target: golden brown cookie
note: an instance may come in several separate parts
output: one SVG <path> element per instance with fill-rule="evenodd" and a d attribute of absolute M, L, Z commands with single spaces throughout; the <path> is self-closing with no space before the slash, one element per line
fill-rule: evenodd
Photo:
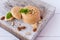
<path fill-rule="evenodd" d="M 23 8 L 26 8 L 31 11 L 26 14 L 22 13 L 22 18 L 25 23 L 33 24 L 39 21 L 40 19 L 40 12 L 38 8 L 33 6 L 27 6 Z"/>
<path fill-rule="evenodd" d="M 21 19 L 21 15 L 19 11 L 21 8 L 21 7 L 16 6 L 11 9 L 11 14 L 12 12 L 13 17 L 19 20 Z"/>

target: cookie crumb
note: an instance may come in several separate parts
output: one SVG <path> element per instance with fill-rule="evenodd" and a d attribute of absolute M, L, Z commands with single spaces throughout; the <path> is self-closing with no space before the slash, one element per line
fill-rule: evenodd
<path fill-rule="evenodd" d="M 14 26 L 15 24 L 14 20 L 13 22 L 12 20 L 11 25 Z"/>
<path fill-rule="evenodd" d="M 34 24 L 32 24 L 33 29 L 33 33 L 34 31 L 35 33 L 38 27 L 38 24 L 36 23 Z"/>
<path fill-rule="evenodd" d="M 38 23 L 40 23 L 38 24 L 42 23 L 41 19 Z"/>
<path fill-rule="evenodd" d="M 26 32 L 25 34 L 27 35 L 31 35 L 31 32 Z"/>
<path fill-rule="evenodd" d="M 2 15 L 1 20 L 4 20 L 5 18 L 5 16 L 3 16 Z"/>

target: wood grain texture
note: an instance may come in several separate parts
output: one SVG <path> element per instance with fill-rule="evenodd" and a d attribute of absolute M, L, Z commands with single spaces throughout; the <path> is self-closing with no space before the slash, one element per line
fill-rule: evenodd
<path fill-rule="evenodd" d="M 5 25 L 1 23 L 0 22 L 0 27 L 1 27 L 7 31 L 8 31 L 12 34 L 16 36 L 18 38 L 22 40 L 29 40 L 25 38 L 21 35 L 20 35 L 18 31 L 16 31 L 13 29 L 9 27 L 8 27 Z"/>

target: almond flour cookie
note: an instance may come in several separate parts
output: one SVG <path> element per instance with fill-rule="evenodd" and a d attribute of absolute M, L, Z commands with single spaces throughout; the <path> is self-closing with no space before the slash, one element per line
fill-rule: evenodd
<path fill-rule="evenodd" d="M 19 20 L 21 19 L 21 15 L 19 11 L 21 8 L 21 7 L 16 6 L 11 9 L 11 14 L 12 12 L 13 17 Z"/>
<path fill-rule="evenodd" d="M 25 13 L 20 13 L 22 14 L 22 18 L 24 22 L 29 24 L 33 24 L 39 21 L 40 19 L 40 13 L 39 9 L 33 6 L 28 6 L 24 7 L 25 11 L 28 11 Z"/>

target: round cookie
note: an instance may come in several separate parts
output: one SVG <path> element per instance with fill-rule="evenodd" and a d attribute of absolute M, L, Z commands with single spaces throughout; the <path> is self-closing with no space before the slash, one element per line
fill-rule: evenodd
<path fill-rule="evenodd" d="M 37 7 L 31 6 L 27 6 L 23 8 L 26 8 L 31 11 L 26 14 L 22 13 L 20 14 L 22 14 L 22 18 L 25 23 L 33 24 L 39 21 L 40 19 L 41 21 L 40 16 L 40 11 Z"/>
<path fill-rule="evenodd" d="M 16 6 L 12 8 L 11 11 L 13 17 L 19 20 L 21 19 L 21 15 L 19 11 L 21 8 L 21 7 Z"/>

